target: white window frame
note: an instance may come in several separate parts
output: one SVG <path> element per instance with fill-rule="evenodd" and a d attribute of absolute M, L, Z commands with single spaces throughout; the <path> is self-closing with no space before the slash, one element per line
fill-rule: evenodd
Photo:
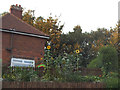
<path fill-rule="evenodd" d="M 10 64 L 11 67 L 14 66 L 27 67 L 31 66 L 29 67 L 35 67 L 35 60 L 24 59 L 20 58 L 11 58 L 11 66 Z M 27 62 L 27 63 L 26 64 L 26 62 Z"/>

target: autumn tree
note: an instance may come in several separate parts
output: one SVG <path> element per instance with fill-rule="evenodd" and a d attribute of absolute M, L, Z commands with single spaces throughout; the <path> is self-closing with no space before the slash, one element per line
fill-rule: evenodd
<path fill-rule="evenodd" d="M 117 48 L 118 46 L 118 29 L 119 25 L 117 24 L 115 28 L 112 29 L 112 27 L 110 31 L 111 34 L 109 42 L 111 45 Z"/>
<path fill-rule="evenodd" d="M 62 31 L 62 29 L 64 25 L 59 25 L 58 20 L 56 17 L 55 19 L 50 16 L 49 18 L 45 19 L 42 17 L 38 17 L 35 21 L 35 22 L 34 26 L 45 33 L 49 35 L 50 35 L 50 41 L 52 48 L 51 48 L 53 55 L 57 56 L 56 55 L 58 54 L 60 45 L 60 38 Z"/>
<path fill-rule="evenodd" d="M 22 20 L 33 26 L 34 24 L 35 17 L 33 15 L 33 10 L 28 10 L 28 11 L 23 13 L 23 15 Z"/>
<path fill-rule="evenodd" d="M 54 56 L 58 56 L 57 55 L 59 51 L 60 43 L 60 38 L 62 31 L 64 25 L 62 25 L 64 24 L 60 25 L 60 22 L 57 17 L 55 18 L 54 18 L 50 16 L 47 18 L 46 19 L 41 16 L 37 17 L 34 17 L 32 13 L 32 10 L 29 10 L 23 14 L 23 20 L 29 24 L 33 26 L 41 31 L 42 31 L 47 34 L 50 35 L 50 41 L 49 41 L 51 44 L 52 49 L 51 47 L 51 49 Z"/>

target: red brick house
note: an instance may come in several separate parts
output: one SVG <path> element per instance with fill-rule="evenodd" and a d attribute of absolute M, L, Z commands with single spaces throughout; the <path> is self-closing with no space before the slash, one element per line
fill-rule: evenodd
<path fill-rule="evenodd" d="M 22 20 L 22 8 L 20 4 L 18 7 L 17 3 L 16 5 L 11 5 L 10 9 L 10 13 L 7 14 L 1 17 L 0 19 L 2 19 L 2 26 L 0 26 L 0 33 L 2 33 L 2 61 L 3 65 L 5 64 L 10 66 L 11 65 L 11 61 L 12 59 L 16 59 L 15 61 L 21 62 L 22 61 L 27 60 L 31 60 L 35 61 L 35 63 L 37 62 L 43 57 L 44 53 L 44 47 L 46 42 L 49 38 L 49 35 L 46 34 L 40 31 L 32 26 L 28 24 Z"/>

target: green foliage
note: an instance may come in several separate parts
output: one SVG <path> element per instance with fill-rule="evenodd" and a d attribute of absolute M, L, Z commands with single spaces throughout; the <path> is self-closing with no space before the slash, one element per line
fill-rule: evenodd
<path fill-rule="evenodd" d="M 80 53 L 76 53 L 75 51 L 75 53 L 70 55 L 71 54 L 64 53 L 63 56 L 59 56 L 55 58 L 50 57 L 52 56 L 50 52 L 51 52 L 51 50 L 45 49 L 44 63 L 46 64 L 46 72 L 44 76 L 42 77 L 42 81 L 54 81 L 69 82 L 94 82 L 92 81 L 98 82 L 100 81 L 100 77 L 94 76 L 81 76 L 79 71 L 77 69 L 80 68 L 82 63 L 81 62 L 81 55 Z M 74 72 L 72 71 L 75 69 L 78 71 Z"/>
<path fill-rule="evenodd" d="M 106 84 L 106 88 L 118 88 L 119 86 L 118 82 L 118 78 L 113 78 L 109 77 L 111 78 L 107 78 L 102 81 Z"/>
<path fill-rule="evenodd" d="M 120 88 L 119 82 L 120 83 L 119 79 L 119 75 L 118 72 L 111 72 L 107 73 L 107 74 L 103 72 L 102 79 L 101 77 L 101 82 L 102 82 L 106 84 L 106 88 Z"/>
<path fill-rule="evenodd" d="M 111 71 L 117 71 L 118 69 L 118 58 L 116 49 L 110 46 L 105 46 L 107 47 L 102 47 L 99 51 L 100 55 L 99 53 L 98 60 L 101 60 L 105 71 L 107 73 Z"/>
<path fill-rule="evenodd" d="M 64 75 L 63 80 L 65 82 L 101 82 L 101 77 L 95 76 L 81 76 L 80 72 L 76 71 L 78 72 L 70 72 Z"/>
<path fill-rule="evenodd" d="M 110 45 L 114 44 L 113 47 L 114 45 L 117 49 L 118 43 L 118 35 L 117 30 L 118 32 L 118 28 L 119 24 L 115 29 L 110 28 L 112 29 L 110 31 L 104 28 L 98 28 L 97 31 L 92 31 L 89 33 L 86 32 L 84 33 L 81 32 L 83 31 L 80 25 L 78 25 L 74 26 L 73 31 L 66 34 L 62 34 L 62 30 L 65 24 L 61 25 L 60 24 L 61 21 L 58 20 L 58 18 L 54 18 L 50 16 L 51 17 L 45 18 L 41 16 L 39 17 L 34 17 L 33 12 L 32 10 L 29 10 L 23 14 L 23 20 L 33 26 L 41 31 L 42 31 L 47 34 L 50 35 L 50 40 L 52 48 L 51 49 L 52 57 L 58 57 L 59 55 L 63 55 L 64 51 L 65 52 L 68 54 L 74 53 L 74 50 L 79 49 L 81 48 L 82 50 L 81 55 L 82 53 L 82 57 L 83 56 L 81 60 L 82 60 L 82 66 L 85 67 L 86 67 L 89 62 L 96 57 L 97 53 L 99 48 L 105 45 Z M 76 45 L 77 43 L 79 48 L 76 48 Z M 90 45 L 86 45 L 86 43 L 88 44 Z"/>
<path fill-rule="evenodd" d="M 65 79 L 63 79 L 65 83 L 66 82 L 78 82 L 82 81 L 82 75 L 81 77 L 80 73 L 76 73 L 70 72 L 66 74 L 65 74 L 63 78 Z"/>
<path fill-rule="evenodd" d="M 87 67 L 88 68 L 101 68 L 102 66 L 102 61 L 96 58 L 90 62 Z"/>
<path fill-rule="evenodd" d="M 3 79 L 7 81 L 39 81 L 40 78 L 39 77 L 37 74 L 37 72 L 36 72 L 31 68 L 26 69 L 19 67 L 15 67 L 17 68 L 12 69 L 12 67 L 8 67 L 10 68 L 8 72 L 3 74 Z"/>
<path fill-rule="evenodd" d="M 81 31 L 79 30 L 83 30 L 82 29 L 78 30 L 77 28 L 75 32 L 75 29 L 74 32 L 70 32 L 67 34 L 62 34 L 60 38 L 61 39 L 60 44 L 59 55 L 63 55 L 64 51 L 65 52 L 68 54 L 73 54 L 76 49 L 83 50 L 79 53 L 82 55 L 81 58 L 82 63 L 82 67 L 86 67 L 88 63 L 89 63 L 91 59 L 95 58 L 96 54 L 96 52 L 92 50 L 91 45 L 93 41 L 92 36 L 92 34 L 88 33 L 81 33 Z"/>
<path fill-rule="evenodd" d="M 46 47 L 45 52 L 44 59 L 43 60 L 45 61 L 43 61 L 46 66 L 46 70 L 44 71 L 46 71 L 44 76 L 42 77 L 42 81 L 52 81 L 56 80 L 56 81 L 61 79 L 61 76 L 59 68 L 60 70 L 60 63 L 61 57 L 56 58 L 56 59 L 52 57 L 51 49 L 47 49 Z"/>
<path fill-rule="evenodd" d="M 81 64 L 81 55 L 75 52 L 74 54 L 70 55 L 66 53 L 63 54 L 63 56 L 59 56 L 55 58 L 52 57 L 51 50 L 49 49 L 45 49 L 44 62 L 45 65 L 46 63 L 46 71 L 45 76 L 42 77 L 42 80 L 45 81 L 51 81 L 58 80 L 62 80 L 62 78 L 64 78 L 66 74 L 74 70 L 75 69 L 80 68 Z"/>
<path fill-rule="evenodd" d="M 82 81 L 87 82 L 101 82 L 101 78 L 103 77 L 93 76 L 83 76 Z"/>

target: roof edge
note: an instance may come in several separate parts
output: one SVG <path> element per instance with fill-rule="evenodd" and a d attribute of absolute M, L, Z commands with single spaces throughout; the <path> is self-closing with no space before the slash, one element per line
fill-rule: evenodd
<path fill-rule="evenodd" d="M 21 35 L 30 36 L 42 38 L 47 39 L 49 39 L 49 36 L 39 35 L 28 33 L 24 32 L 20 32 L 12 30 L 4 29 L 0 29 L 0 31 L 5 32 L 17 34 Z"/>

